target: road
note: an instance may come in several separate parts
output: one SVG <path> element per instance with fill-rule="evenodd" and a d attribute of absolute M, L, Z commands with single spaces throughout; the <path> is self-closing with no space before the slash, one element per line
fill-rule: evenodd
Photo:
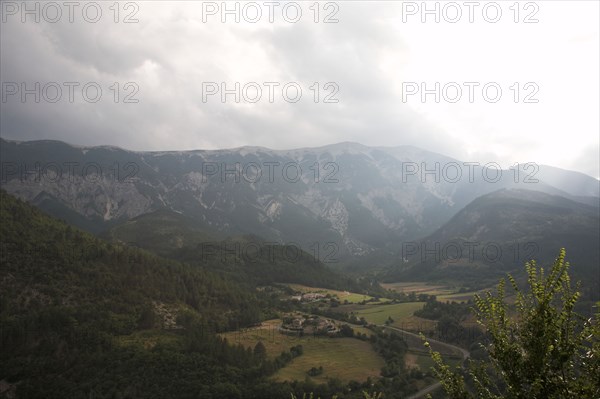
<path fill-rule="evenodd" d="M 463 357 L 463 364 L 466 359 L 470 357 L 470 352 L 463 348 L 443 342 L 433 339 L 425 337 L 428 342 L 432 343 L 436 343 L 441 346 L 446 347 L 452 350 L 460 351 Z M 422 389 L 416 393 L 406 398 L 407 399 L 417 399 L 423 397 L 427 394 L 432 392 L 437 389 L 441 386 L 441 382 L 436 382 Z M 410 336 L 416 337 L 420 339 L 420 335 L 410 332 L 394 327 L 382 325 L 380 326 L 382 327 L 397 331 Z"/>

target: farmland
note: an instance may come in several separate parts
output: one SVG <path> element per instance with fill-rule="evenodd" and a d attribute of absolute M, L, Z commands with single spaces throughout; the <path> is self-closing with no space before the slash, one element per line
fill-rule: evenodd
<path fill-rule="evenodd" d="M 335 297 L 341 302 L 355 303 L 359 303 L 363 301 L 368 301 L 374 298 L 372 296 L 349 292 L 323 288 L 311 287 L 303 285 L 297 284 L 285 284 L 292 289 L 299 292 L 306 293 L 312 292 L 313 293 L 319 293 L 325 295 L 329 294 L 330 296 Z M 380 301 L 388 301 L 385 299 L 381 298 Z"/>
<path fill-rule="evenodd" d="M 453 288 L 445 285 L 431 285 L 425 282 L 399 282 L 395 283 L 382 283 L 381 285 L 383 288 L 401 293 L 410 294 L 410 293 L 421 294 L 440 295 L 444 294 L 448 294 L 456 292 Z"/>
<path fill-rule="evenodd" d="M 299 337 L 280 334 L 277 329 L 282 320 L 277 319 L 264 322 L 262 326 L 241 331 L 222 334 L 230 343 L 237 344 L 252 348 L 260 341 L 264 344 L 269 358 L 273 358 L 293 346 L 302 345 L 304 354 L 294 359 L 287 365 L 276 373 L 273 378 L 278 381 L 311 379 L 319 383 L 326 382 L 328 378 L 338 378 L 342 381 L 364 381 L 367 377 L 378 378 L 381 369 L 385 364 L 383 358 L 374 352 L 370 343 L 353 338 L 336 338 L 305 336 Z M 309 377 L 307 371 L 314 367 L 323 367 L 323 373 L 317 376 Z M 354 331 L 364 333 L 367 329 L 353 326 Z"/>
<path fill-rule="evenodd" d="M 384 324 L 390 317 L 394 322 L 391 324 L 400 326 L 401 323 L 412 316 L 414 312 L 422 308 L 425 302 L 408 302 L 405 303 L 373 305 L 359 309 L 354 312 L 358 317 L 363 317 L 370 323 L 378 325 Z"/>
<path fill-rule="evenodd" d="M 465 291 L 464 287 L 459 287 L 447 285 L 434 285 L 424 282 L 400 282 L 396 283 L 388 283 L 380 284 L 386 289 L 407 294 L 422 294 L 435 295 L 439 301 L 444 302 L 448 301 L 465 302 L 473 298 L 474 295 L 480 293 L 485 290 L 469 291 Z"/>

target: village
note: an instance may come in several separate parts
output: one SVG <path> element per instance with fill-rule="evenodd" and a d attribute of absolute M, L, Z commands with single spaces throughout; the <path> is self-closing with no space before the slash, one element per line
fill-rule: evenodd
<path fill-rule="evenodd" d="M 328 298 L 328 295 L 320 293 L 314 292 L 306 292 L 308 293 L 304 293 L 297 295 L 291 296 L 291 300 L 295 300 L 301 302 L 313 302 Z M 329 297 L 331 297 L 330 294 Z"/>
<path fill-rule="evenodd" d="M 311 335 L 315 336 L 319 335 L 336 336 L 340 332 L 340 328 L 338 326 L 333 320 L 313 315 L 308 315 L 297 313 L 293 313 L 283 317 L 281 326 L 279 328 L 280 333 L 288 335 L 294 335 L 298 336 Z"/>

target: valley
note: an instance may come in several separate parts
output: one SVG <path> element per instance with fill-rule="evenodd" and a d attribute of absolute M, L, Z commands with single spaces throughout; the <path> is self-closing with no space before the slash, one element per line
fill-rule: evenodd
<path fill-rule="evenodd" d="M 0 1 L 0 399 L 600 399 L 600 23 L 600 1 L 305 1 L 18 1 Z"/>
<path fill-rule="evenodd" d="M 600 214 L 593 181 L 565 171 L 544 170 L 547 181 L 531 188 L 508 181 L 492 186 L 485 182 L 434 186 L 413 176 L 399 176 L 393 168 L 407 162 L 450 159 L 415 148 L 372 148 L 351 143 L 314 149 L 276 151 L 262 148 L 168 153 L 136 153 L 114 148 L 76 148 L 60 142 L 2 142 L 3 174 L 1 197 L 1 297 L 2 345 L 7 358 L 0 369 L 4 390 L 25 397 L 51 397 L 114 396 L 123 391 L 132 397 L 169 397 L 176 388 L 183 398 L 278 398 L 312 393 L 322 397 L 363 398 L 363 390 L 383 392 L 387 397 L 417 397 L 429 392 L 441 395 L 431 350 L 450 366 L 462 365 L 467 357 L 480 361 L 488 356 L 479 344 L 488 338 L 475 316 L 476 296 L 485 297 L 501 278 L 512 275 L 516 287 L 528 284 L 524 263 L 532 259 L 547 265 L 562 245 L 567 246 L 574 279 L 583 281 L 577 310 L 589 316 L 598 297 L 599 232 Z M 327 185 L 317 180 L 228 180 L 205 166 L 211 163 L 259 162 L 294 162 L 305 167 L 318 163 L 335 162 L 338 181 Z M 10 173 L 10 161 L 35 159 L 40 153 L 48 163 L 69 160 L 105 165 L 130 159 L 140 167 L 127 180 L 77 177 L 57 181 Z M 580 182 L 567 193 L 549 184 L 565 174 Z M 511 292 L 504 297 L 511 307 L 519 298 Z"/>

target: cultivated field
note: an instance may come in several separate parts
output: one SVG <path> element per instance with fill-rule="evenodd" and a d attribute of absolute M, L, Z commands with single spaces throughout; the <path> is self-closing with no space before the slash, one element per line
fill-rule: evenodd
<path fill-rule="evenodd" d="M 382 283 L 382 287 L 398 292 L 402 292 L 408 294 L 412 293 L 419 294 L 423 294 L 436 295 L 438 301 L 444 302 L 446 301 L 465 302 L 473 298 L 474 295 L 482 292 L 486 290 L 481 290 L 465 292 L 459 292 L 460 287 L 453 287 L 446 285 L 434 285 L 424 282 L 400 282 L 396 283 Z"/>
<path fill-rule="evenodd" d="M 431 371 L 431 369 L 435 364 L 431 358 L 430 354 L 428 352 L 424 352 L 412 350 L 408 350 L 405 356 L 405 364 L 407 368 L 417 368 L 424 372 Z M 463 358 L 459 356 L 444 356 L 444 362 L 452 367 L 454 367 L 461 364 Z"/>
<path fill-rule="evenodd" d="M 430 371 L 431 367 L 435 364 L 428 353 L 425 353 L 417 351 L 413 351 L 409 350 L 405 356 L 405 366 L 408 368 L 417 368 L 424 372 Z"/>
<path fill-rule="evenodd" d="M 444 285 L 432 285 L 426 282 L 398 282 L 396 283 L 382 283 L 381 285 L 383 288 L 395 291 L 401 293 L 409 294 L 414 292 L 416 294 L 427 294 L 434 295 L 451 294 L 457 291 L 451 287 Z"/>
<path fill-rule="evenodd" d="M 367 377 L 378 378 L 381 369 L 385 364 L 383 358 L 374 352 L 370 343 L 353 338 L 335 338 L 306 336 L 298 337 L 280 334 L 277 329 L 282 320 L 272 320 L 264 322 L 262 326 L 241 331 L 222 334 L 231 343 L 235 344 L 239 343 L 247 347 L 253 348 L 258 341 L 262 341 L 266 348 L 268 357 L 273 358 L 295 345 L 303 345 L 303 354 L 281 369 L 273 376 L 277 381 L 311 379 L 319 383 L 325 383 L 328 378 L 338 378 L 343 381 L 364 381 Z M 323 366 L 323 373 L 315 377 L 309 377 L 307 371 L 313 367 L 317 367 Z M 363 328 L 352 326 L 355 331 L 363 333 L 369 331 Z"/>
<path fill-rule="evenodd" d="M 311 287 L 303 285 L 297 284 L 285 284 L 294 290 L 304 293 L 311 292 L 316 293 L 320 293 L 325 295 L 329 294 L 334 297 L 336 297 L 341 302 L 348 301 L 348 303 L 359 303 L 363 301 L 367 301 L 373 299 L 373 297 L 366 295 L 330 289 L 315 287 Z M 380 301 L 385 302 L 390 300 L 384 298 L 380 298 Z"/>
<path fill-rule="evenodd" d="M 384 359 L 374 352 L 370 343 L 353 338 L 308 338 L 312 341 L 306 344 L 302 342 L 304 354 L 296 358 L 289 364 L 277 372 L 274 377 L 276 380 L 283 381 L 304 380 L 307 375 L 307 371 L 313 367 L 323 366 L 323 374 L 310 378 L 319 383 L 326 383 L 328 378 L 337 378 L 343 381 L 348 381 L 352 380 L 363 381 L 368 377 L 377 378 L 380 374 L 381 369 L 385 364 Z"/>
<path fill-rule="evenodd" d="M 395 321 L 391 324 L 400 328 L 401 323 L 413 316 L 413 313 L 423 307 L 424 302 L 406 302 L 408 303 L 389 304 L 373 305 L 355 310 L 354 313 L 359 317 L 363 317 L 370 323 L 378 325 L 382 325 L 391 317 Z"/>
<path fill-rule="evenodd" d="M 477 294 L 481 293 L 483 291 L 471 291 L 473 292 L 455 293 L 451 294 L 439 295 L 437 298 L 438 301 L 443 302 L 453 302 L 451 301 L 458 302 L 466 302 L 472 299 L 473 299 L 474 295 Z"/>

